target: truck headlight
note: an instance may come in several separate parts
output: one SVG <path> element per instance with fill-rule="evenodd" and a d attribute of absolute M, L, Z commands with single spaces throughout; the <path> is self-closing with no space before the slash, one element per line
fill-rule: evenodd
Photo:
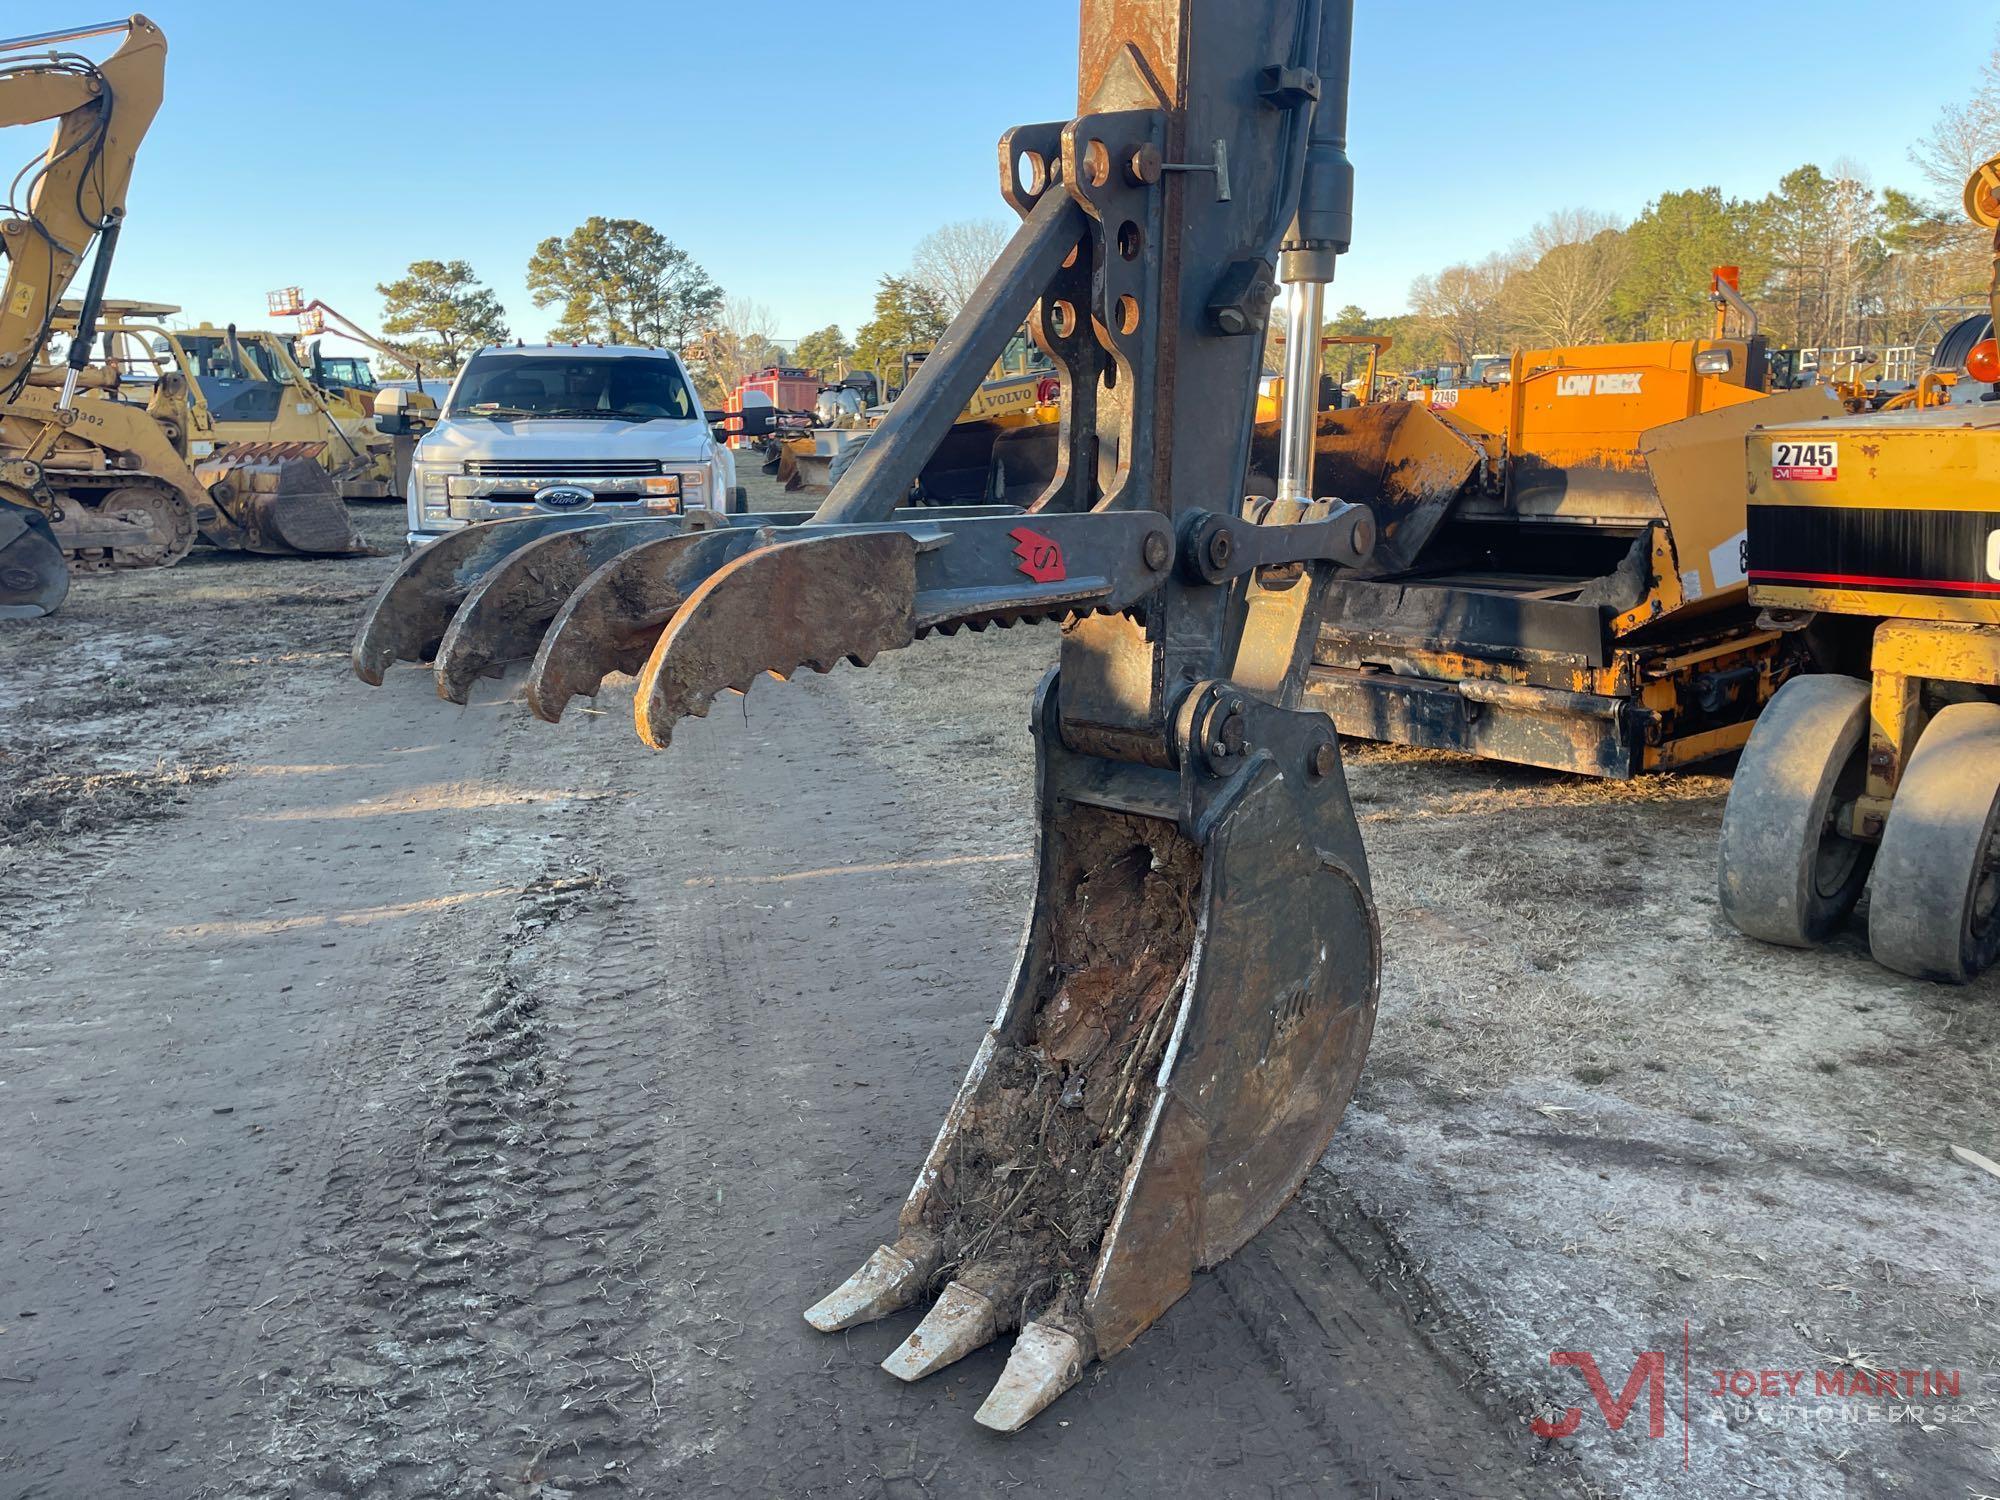
<path fill-rule="evenodd" d="M 705 468 L 686 470 L 680 472 L 682 505 L 684 509 L 708 508 L 711 504 L 709 474 Z"/>
<path fill-rule="evenodd" d="M 418 489 L 421 522 L 427 526 L 440 527 L 455 524 L 450 513 L 449 483 L 447 470 L 441 467 L 419 467 L 414 481 Z"/>

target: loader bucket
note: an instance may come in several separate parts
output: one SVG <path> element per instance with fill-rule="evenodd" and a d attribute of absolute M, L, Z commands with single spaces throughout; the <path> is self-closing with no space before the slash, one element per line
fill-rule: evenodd
<path fill-rule="evenodd" d="M 235 529 L 235 537 L 217 544 L 265 555 L 350 556 L 367 555 L 372 551 L 355 530 L 340 494 L 316 455 L 322 444 L 234 444 L 196 467 L 195 474 Z"/>
<path fill-rule="evenodd" d="M 834 455 L 811 451 L 795 452 L 788 450 L 786 460 L 781 460 L 780 473 L 786 492 L 795 493 L 804 490 L 822 492 L 830 489 L 833 481 Z"/>
<path fill-rule="evenodd" d="M 1372 563 L 1356 571 L 1356 577 L 1380 576 L 1408 570 L 1448 515 L 1481 461 L 1481 450 L 1454 425 L 1421 403 L 1385 401 L 1321 414 L 1316 442 L 1314 494 L 1367 505 L 1376 514 L 1379 538 Z M 1258 434 L 1258 466 L 1276 472 L 1276 429 Z"/>
<path fill-rule="evenodd" d="M 35 618 L 53 613 L 63 602 L 69 590 L 70 576 L 66 558 L 46 518 L 40 512 L 0 498 L 0 620 Z"/>

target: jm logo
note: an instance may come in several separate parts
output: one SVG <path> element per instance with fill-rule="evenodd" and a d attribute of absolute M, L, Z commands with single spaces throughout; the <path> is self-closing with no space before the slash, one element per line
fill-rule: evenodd
<path fill-rule="evenodd" d="M 1620 1432 L 1634 1408 L 1642 1391 L 1648 1394 L 1648 1436 L 1655 1439 L 1664 1437 L 1666 1421 L 1666 1358 L 1661 1350 L 1641 1353 L 1620 1394 L 1614 1398 L 1593 1354 L 1586 1352 L 1551 1352 L 1550 1363 L 1553 1368 L 1571 1367 L 1580 1371 L 1610 1432 Z M 1530 1424 L 1536 1435 L 1546 1440 L 1570 1438 L 1578 1432 L 1584 1420 L 1584 1409 L 1572 1406 L 1558 1422 L 1535 1418 Z"/>

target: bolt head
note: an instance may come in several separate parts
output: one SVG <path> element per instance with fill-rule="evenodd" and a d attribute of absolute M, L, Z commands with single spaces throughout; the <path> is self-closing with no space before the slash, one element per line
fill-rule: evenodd
<path fill-rule="evenodd" d="M 1158 531 L 1147 534 L 1143 546 L 1143 559 L 1147 567 L 1155 572 L 1165 568 L 1170 560 L 1171 550 L 1166 536 Z"/>
<path fill-rule="evenodd" d="M 1133 152 L 1128 163 L 1129 174 L 1136 184 L 1149 185 L 1157 183 L 1161 178 L 1163 165 L 1160 150 L 1149 142 Z"/>
<path fill-rule="evenodd" d="M 1314 779 L 1322 779 L 1332 774 L 1337 767 L 1339 759 L 1337 748 L 1331 741 L 1319 743 L 1313 750 L 1309 759 L 1309 770 Z"/>

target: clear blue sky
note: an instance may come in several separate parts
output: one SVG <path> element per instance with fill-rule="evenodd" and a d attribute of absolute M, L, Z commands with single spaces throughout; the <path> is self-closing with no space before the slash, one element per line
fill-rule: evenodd
<path fill-rule="evenodd" d="M 729 292 L 769 305 L 784 336 L 865 319 L 876 277 L 904 266 L 917 239 L 946 220 L 1007 214 L 996 193 L 995 142 L 1005 127 L 1074 113 L 1075 0 L 696 3 L 297 4 L 289 0 L 153 0 L 171 47 L 167 102 L 142 151 L 113 292 L 180 303 L 194 316 L 262 323 L 266 290 L 294 283 L 366 322 L 380 313 L 373 287 L 417 257 L 467 258 L 507 304 L 517 333 L 540 336 L 550 320 L 527 300 L 523 268 L 534 242 L 596 213 L 646 219 L 691 252 Z M 1990 2 L 1891 6 L 1872 0 L 1685 0 L 1675 5 L 1553 0 L 1509 7 L 1486 0 L 1360 0 L 1351 149 L 1360 174 L 1356 243 L 1335 296 L 1378 313 L 1400 310 L 1413 275 L 1505 247 L 1550 209 L 1585 206 L 1630 217 L 1659 190 L 1715 183 L 1732 194 L 1760 194 L 1793 165 L 1853 158 L 1882 183 L 1916 183 L 1906 152 L 1946 99 L 1968 94 L 2000 20 Z M 6 35 L 106 18 L 118 0 L 10 0 L 0 21 Z M 7 173 L 46 143 L 45 128 L 0 131 Z"/>

